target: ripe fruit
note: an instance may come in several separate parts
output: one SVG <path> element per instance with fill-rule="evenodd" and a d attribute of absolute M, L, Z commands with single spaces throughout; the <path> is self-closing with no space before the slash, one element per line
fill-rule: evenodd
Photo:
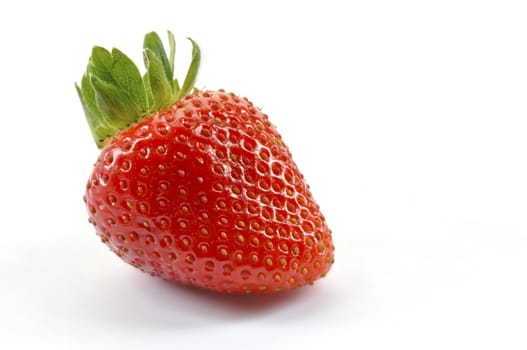
<path fill-rule="evenodd" d="M 173 79 L 174 65 L 174 39 L 169 31 L 170 55 L 167 56 L 160 39 L 155 33 L 146 34 L 144 45 L 144 54 L 147 73 L 142 77 L 130 59 L 115 48 L 111 53 L 97 46 L 93 49 L 86 73 L 77 89 L 89 124 L 97 144 L 102 149 L 88 182 L 84 198 L 89 212 L 89 219 L 102 241 L 123 260 L 147 273 L 169 280 L 225 292 L 268 292 L 285 290 L 309 284 L 327 273 L 334 259 L 331 233 L 288 149 L 266 115 L 246 99 L 224 91 L 208 91 L 192 90 L 200 60 L 200 50 L 193 40 L 193 59 L 182 87 Z"/>

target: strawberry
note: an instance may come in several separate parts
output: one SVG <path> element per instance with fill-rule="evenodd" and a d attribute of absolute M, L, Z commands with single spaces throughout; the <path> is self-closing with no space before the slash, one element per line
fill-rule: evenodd
<path fill-rule="evenodd" d="M 168 280 L 224 292 L 243 292 L 248 293 L 282 291 L 309 284 L 326 275 L 334 260 L 331 232 L 289 150 L 269 118 L 247 99 L 224 91 L 201 91 L 193 88 L 200 61 L 200 48 L 190 39 L 193 46 L 192 60 L 182 86 L 173 78 L 175 43 L 173 35 L 169 32 L 170 51 L 168 56 L 157 33 L 146 34 L 144 42 L 145 75 L 141 76 L 137 67 L 126 55 L 115 48 L 110 52 L 100 47 L 94 47 L 86 72 L 77 90 L 95 141 L 101 151 L 87 184 L 84 198 L 91 223 L 100 239 L 121 259 L 145 272 Z"/>

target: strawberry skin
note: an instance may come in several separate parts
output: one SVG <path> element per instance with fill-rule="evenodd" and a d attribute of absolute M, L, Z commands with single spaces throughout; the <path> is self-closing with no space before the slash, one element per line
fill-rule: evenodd
<path fill-rule="evenodd" d="M 182 86 L 174 77 L 175 40 L 169 31 L 169 56 L 158 35 L 153 31 L 145 36 L 143 53 L 147 72 L 142 76 L 136 65 L 121 51 L 94 47 L 81 84 L 76 86 L 94 140 L 101 152 L 88 181 L 84 198 L 89 214 L 89 221 L 102 241 L 121 259 L 144 272 L 167 280 L 223 292 L 254 293 L 283 291 L 309 284 L 326 275 L 335 260 L 331 232 L 289 150 L 269 118 L 248 100 L 224 91 L 202 91 L 193 89 L 201 58 L 199 46 L 192 40 L 192 60 Z"/>
<path fill-rule="evenodd" d="M 154 276 L 220 291 L 238 292 L 280 291 L 311 283 L 328 272 L 333 262 L 333 248 L 330 231 L 288 149 L 266 115 L 257 109 L 246 99 L 220 91 L 195 92 L 184 99 L 118 134 L 102 151 L 88 183 L 85 197 L 92 222 L 103 242 L 124 261 Z"/>

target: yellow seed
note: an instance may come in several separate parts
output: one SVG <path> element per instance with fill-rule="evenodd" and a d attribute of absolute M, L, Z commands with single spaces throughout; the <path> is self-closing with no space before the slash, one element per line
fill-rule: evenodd
<path fill-rule="evenodd" d="M 255 254 L 254 253 L 251 257 L 252 261 L 255 263 L 257 263 L 259 260 L 257 255 Z"/>
<path fill-rule="evenodd" d="M 143 226 L 147 228 L 151 226 L 150 225 L 148 221 L 144 221 L 143 224 Z"/>
<path fill-rule="evenodd" d="M 211 271 L 214 270 L 215 266 L 214 262 L 210 261 L 207 261 L 205 267 L 207 271 Z"/>
<path fill-rule="evenodd" d="M 242 269 L 241 274 L 242 279 L 246 280 L 246 279 L 250 278 L 251 274 L 248 270 L 243 270 Z"/>
<path fill-rule="evenodd" d="M 270 250 L 272 250 L 274 247 L 273 243 L 271 241 L 267 241 L 266 243 L 266 247 Z"/>
<path fill-rule="evenodd" d="M 273 263 L 272 259 L 270 258 L 266 258 L 265 261 L 267 265 L 271 266 Z"/>
<path fill-rule="evenodd" d="M 292 265 L 293 270 L 298 270 L 299 266 L 297 262 L 293 262 Z"/>
<path fill-rule="evenodd" d="M 190 243 L 189 239 L 185 238 L 183 239 L 183 243 L 185 246 L 189 246 L 190 244 Z"/>
<path fill-rule="evenodd" d="M 320 266 L 320 262 L 316 261 L 314 265 L 315 269 L 319 269 L 321 265 Z"/>
<path fill-rule="evenodd" d="M 267 161 L 268 159 L 269 161 L 269 156 L 267 152 L 260 152 L 260 156 L 262 159 Z"/>
<path fill-rule="evenodd" d="M 294 246 L 293 248 L 293 252 L 296 256 L 297 255 L 300 253 L 300 250 L 298 246 Z"/>
<path fill-rule="evenodd" d="M 287 262 L 285 258 L 280 258 L 279 260 L 281 265 L 284 266 L 286 266 Z"/>
<path fill-rule="evenodd" d="M 237 253 L 236 256 L 236 260 L 238 261 L 242 261 L 243 259 L 243 255 L 241 253 Z"/>
<path fill-rule="evenodd" d="M 290 284 L 294 284 L 295 283 L 295 279 L 292 277 L 291 276 L 288 280 L 288 281 Z"/>
<path fill-rule="evenodd" d="M 273 279 L 278 282 L 279 281 L 281 280 L 281 275 L 277 273 L 275 275 L 274 273 Z"/>
<path fill-rule="evenodd" d="M 259 273 L 257 276 L 259 280 L 265 280 L 265 274 L 263 273 Z"/>
<path fill-rule="evenodd" d="M 301 273 L 305 275 L 306 274 L 308 273 L 308 269 L 305 267 L 304 266 L 301 270 Z"/>
<path fill-rule="evenodd" d="M 245 228 L 246 226 L 245 222 L 240 220 L 240 221 L 237 222 L 237 225 L 241 228 Z"/>
<path fill-rule="evenodd" d="M 267 289 L 267 286 L 265 285 L 260 285 L 259 287 L 259 291 L 260 289 L 262 291 Z"/>
<path fill-rule="evenodd" d="M 177 266 L 172 266 L 172 270 L 175 271 L 179 270 L 178 269 Z"/>
<path fill-rule="evenodd" d="M 296 224 L 298 223 L 298 220 L 295 218 L 293 217 L 290 219 L 291 223 Z"/>
<path fill-rule="evenodd" d="M 228 253 L 226 249 L 225 248 L 221 248 L 220 250 L 220 254 L 223 256 L 227 256 Z"/>

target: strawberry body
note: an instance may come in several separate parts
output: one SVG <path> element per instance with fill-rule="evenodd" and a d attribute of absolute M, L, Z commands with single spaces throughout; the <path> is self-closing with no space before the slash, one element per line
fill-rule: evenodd
<path fill-rule="evenodd" d="M 89 214 L 89 219 L 102 241 L 123 260 L 145 272 L 168 280 L 224 292 L 274 292 L 310 284 L 328 272 L 334 260 L 331 233 L 287 147 L 268 118 L 248 100 L 224 91 L 193 91 L 201 56 L 199 47 L 192 39 L 192 59 L 182 85 L 174 78 L 175 44 L 174 36 L 168 31 L 169 51 L 168 55 L 159 36 L 153 31 L 144 37 L 143 52 L 146 72 L 143 76 L 131 59 L 118 49 L 109 50 L 95 46 L 80 84 L 76 88 L 95 143 L 102 150 L 88 182 L 84 198 Z"/>
<path fill-rule="evenodd" d="M 264 292 L 284 290 L 311 283 L 328 272 L 333 262 L 334 249 L 329 228 L 291 154 L 267 116 L 246 99 L 220 91 L 195 91 L 173 105 L 159 111 L 117 134 L 103 148 L 88 183 L 85 196 L 90 219 L 102 241 L 123 260 L 147 273 L 170 280 L 220 291 L 235 292 Z"/>

